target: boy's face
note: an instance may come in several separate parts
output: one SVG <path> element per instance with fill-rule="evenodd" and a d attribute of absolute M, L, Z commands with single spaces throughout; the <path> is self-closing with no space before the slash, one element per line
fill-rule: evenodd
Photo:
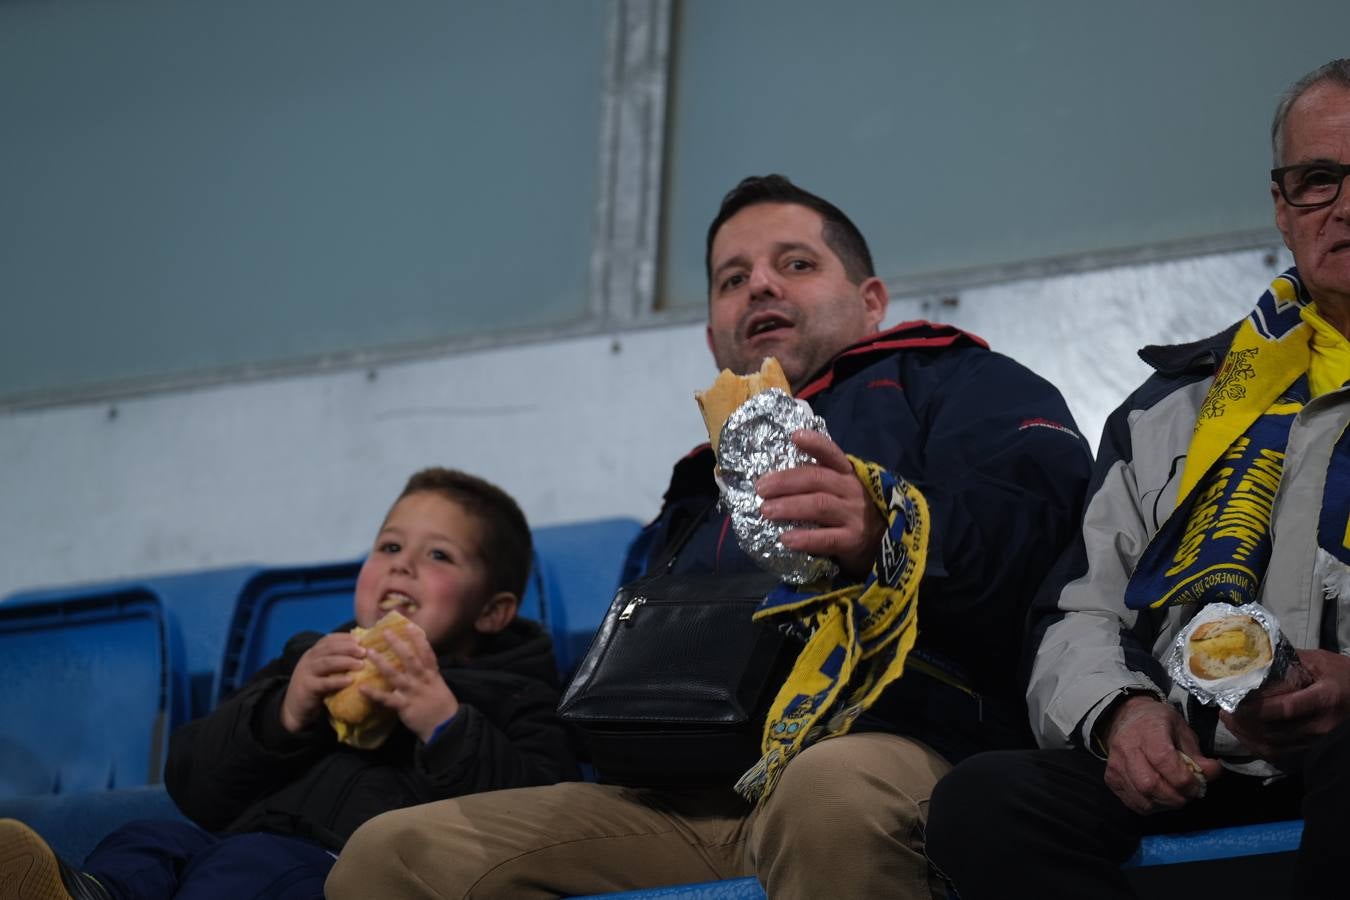
<path fill-rule="evenodd" d="M 368 627 L 394 608 L 423 629 L 430 644 L 439 650 L 462 650 L 472 646 L 477 619 L 492 595 L 480 549 L 482 524 L 455 502 L 434 492 L 418 492 L 401 498 L 390 511 L 359 574 L 355 594 L 355 618 L 359 626 Z"/>

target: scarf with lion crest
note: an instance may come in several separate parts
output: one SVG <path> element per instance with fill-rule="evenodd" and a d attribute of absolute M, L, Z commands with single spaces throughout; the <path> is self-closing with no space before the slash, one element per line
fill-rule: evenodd
<path fill-rule="evenodd" d="M 787 764 L 806 747 L 823 739 L 844 734 L 890 683 L 900 677 L 917 635 L 918 586 L 924 570 L 930 526 L 926 500 L 914 486 L 876 465 L 850 456 L 854 471 L 888 526 L 872 571 L 863 582 L 832 591 L 812 593 L 810 585 L 800 591 L 783 584 L 769 594 L 754 615 L 755 620 L 800 624 L 811 634 L 770 708 L 762 737 L 762 758 L 736 782 L 736 791 L 753 802 L 770 794 Z"/>
<path fill-rule="evenodd" d="M 1271 523 L 1292 421 L 1310 398 L 1309 372 L 1314 362 L 1312 343 L 1314 329 L 1302 311 L 1311 301 L 1293 267 L 1276 278 L 1240 326 L 1200 408 L 1185 463 L 1175 509 L 1147 546 L 1126 588 L 1125 603 L 1131 609 L 1159 608 L 1178 604 L 1222 601 L 1234 604 L 1256 602 L 1272 549 Z M 1350 562 L 1350 532 L 1345 523 L 1350 501 L 1350 442 L 1344 432 L 1336 442 L 1328 469 L 1319 524 L 1319 544 L 1327 552 Z"/>

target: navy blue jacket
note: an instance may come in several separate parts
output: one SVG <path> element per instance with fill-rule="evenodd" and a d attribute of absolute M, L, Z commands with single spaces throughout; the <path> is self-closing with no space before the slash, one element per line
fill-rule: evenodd
<path fill-rule="evenodd" d="M 912 321 L 848 347 L 797 394 L 825 419 L 831 437 L 849 454 L 884 466 L 921 488 L 930 507 L 932 529 L 925 574 L 920 587 L 916 655 L 950 676 L 940 681 L 911 669 L 884 694 L 858 727 L 916 736 L 954 762 L 981 749 L 1032 745 L 1018 670 L 1030 600 L 1050 566 L 1076 530 L 1091 467 L 1091 454 L 1057 388 L 1014 361 L 988 349 L 981 339 L 947 326 Z M 717 498 L 711 450 L 705 443 L 676 464 L 662 511 L 632 546 L 627 575 L 633 576 L 660 557 L 667 540 L 680 533 L 693 515 L 704 519 L 676 560 L 674 571 L 725 572 L 753 571 L 754 563 L 740 550 L 725 513 L 711 505 Z"/>

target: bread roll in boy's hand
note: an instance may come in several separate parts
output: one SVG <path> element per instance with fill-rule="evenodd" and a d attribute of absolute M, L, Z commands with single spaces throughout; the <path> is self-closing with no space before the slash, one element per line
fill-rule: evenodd
<path fill-rule="evenodd" d="M 370 699 L 360 689 L 364 683 L 385 691 L 389 686 L 368 657 L 353 676 L 351 684 L 324 699 L 330 720 L 339 741 L 361 749 L 375 749 L 385 741 L 398 721 L 398 712 Z M 357 627 L 351 633 L 370 654 L 378 654 L 397 669 L 402 670 L 403 662 L 389 645 L 387 636 L 391 631 L 406 641 L 413 629 L 421 629 L 394 609 L 368 629 Z"/>
<path fill-rule="evenodd" d="M 791 395 L 791 387 L 777 359 L 771 356 L 763 361 L 760 371 L 746 376 L 739 376 L 724 368 L 707 390 L 694 393 L 705 422 L 713 452 L 717 454 L 720 435 L 727 418 L 751 396 L 772 388 L 778 388 Z"/>

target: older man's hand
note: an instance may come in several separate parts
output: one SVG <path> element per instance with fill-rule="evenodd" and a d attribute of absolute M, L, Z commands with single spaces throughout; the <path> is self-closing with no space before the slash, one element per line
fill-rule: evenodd
<path fill-rule="evenodd" d="M 1319 649 L 1297 650 L 1298 659 L 1311 678 L 1311 683 L 1293 690 L 1283 690 L 1277 685 L 1250 693 L 1238 706 L 1234 713 L 1220 713 L 1221 721 L 1255 754 L 1278 764 L 1281 759 L 1299 754 L 1350 716 L 1350 659 L 1337 653 Z"/>
<path fill-rule="evenodd" d="M 1218 761 L 1201 755 L 1197 736 L 1173 706 L 1154 697 L 1136 696 L 1125 700 L 1113 711 L 1104 731 L 1108 758 L 1104 779 L 1107 785 L 1130 810 L 1143 815 L 1181 807 L 1204 794 L 1206 780 L 1219 777 L 1224 772 Z M 1199 776 L 1185 761 L 1183 753 L 1199 768 Z"/>
<path fill-rule="evenodd" d="M 812 430 L 799 430 L 791 437 L 798 448 L 816 459 L 817 463 L 765 474 L 757 481 L 757 491 L 764 501 L 760 511 L 767 520 L 778 522 L 802 522 L 816 527 L 808 529 L 789 529 L 782 534 L 781 541 L 787 549 L 836 559 L 845 574 L 856 579 L 864 578 L 871 569 L 887 524 L 861 484 L 843 450 L 826 436 Z"/>

